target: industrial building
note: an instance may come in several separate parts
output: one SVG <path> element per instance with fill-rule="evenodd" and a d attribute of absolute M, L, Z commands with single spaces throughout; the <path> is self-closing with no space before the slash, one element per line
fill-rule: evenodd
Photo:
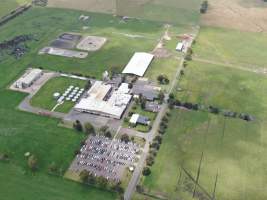
<path fill-rule="evenodd" d="M 147 125 L 145 126 L 150 125 L 150 121 L 149 118 L 138 114 L 133 114 L 129 122 L 132 124 L 136 125 L 138 124 L 145 125 Z"/>
<path fill-rule="evenodd" d="M 124 69 L 122 73 L 125 74 L 131 74 L 136 75 L 141 77 L 144 76 L 145 73 L 147 69 L 152 61 L 154 57 L 154 55 L 147 53 L 146 53 L 139 52 L 135 53 L 127 65 Z"/>
<path fill-rule="evenodd" d="M 133 86 L 131 93 L 134 95 L 139 96 L 140 94 L 144 97 L 149 101 L 153 101 L 157 99 L 161 88 L 158 87 L 150 83 L 150 82 L 143 78 L 141 80 L 141 78 L 136 81 L 136 82 Z"/>
<path fill-rule="evenodd" d="M 121 118 L 132 98 L 132 95 L 129 94 L 128 84 L 124 83 L 116 90 L 113 89 L 111 85 L 107 84 L 105 84 L 101 81 L 96 81 L 87 93 L 80 101 L 80 102 L 75 105 L 74 109 L 81 112 L 85 112 L 112 118 L 119 119 Z"/>
<path fill-rule="evenodd" d="M 21 78 L 16 81 L 15 86 L 17 88 L 22 89 L 30 87 L 33 83 L 41 77 L 43 73 L 41 69 L 29 69 Z"/>

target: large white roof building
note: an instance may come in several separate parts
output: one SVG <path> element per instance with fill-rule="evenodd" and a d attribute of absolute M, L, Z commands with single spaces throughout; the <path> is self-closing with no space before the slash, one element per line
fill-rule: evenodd
<path fill-rule="evenodd" d="M 42 70 L 40 69 L 28 69 L 30 70 L 26 72 L 21 78 L 16 81 L 15 86 L 18 88 L 25 88 L 29 87 L 38 79 L 42 76 Z"/>
<path fill-rule="evenodd" d="M 124 69 L 122 73 L 127 74 L 133 74 L 141 77 L 144 76 L 145 73 L 147 69 L 152 61 L 154 57 L 154 55 L 148 53 L 138 52 L 136 53 L 135 53 L 127 65 Z"/>
<path fill-rule="evenodd" d="M 82 98 L 80 102 L 75 105 L 74 109 L 75 109 L 82 112 L 86 112 L 103 116 L 110 117 L 117 119 L 120 119 L 128 105 L 132 97 L 125 88 L 125 87 L 124 83 L 118 90 L 113 92 L 111 96 L 109 97 L 110 92 L 111 93 L 112 89 L 111 85 L 106 85 L 102 83 L 104 82 L 98 81 L 97 80 L 88 92 L 86 97 Z"/>

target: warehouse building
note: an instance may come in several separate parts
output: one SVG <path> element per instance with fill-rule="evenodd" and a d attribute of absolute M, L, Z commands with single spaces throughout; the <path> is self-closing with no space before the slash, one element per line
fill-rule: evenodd
<path fill-rule="evenodd" d="M 15 86 L 17 88 L 22 89 L 30 87 L 33 83 L 41 77 L 43 73 L 41 69 L 31 69 L 25 73 L 21 78 L 16 81 Z"/>
<path fill-rule="evenodd" d="M 80 112 L 85 112 L 112 118 L 119 119 L 121 118 L 132 98 L 132 95 L 129 94 L 128 84 L 122 84 L 117 90 L 113 91 L 113 89 L 111 85 L 107 85 L 105 84 L 101 81 L 96 81 L 89 91 L 88 91 L 86 96 L 80 100 L 80 102 L 75 105 L 74 109 Z"/>
<path fill-rule="evenodd" d="M 151 63 L 154 57 L 154 55 L 147 53 L 146 53 L 139 52 L 135 53 L 127 65 L 124 69 L 122 73 L 125 74 L 130 74 L 140 76 L 140 77 L 144 76 L 145 73 L 147 69 Z"/>

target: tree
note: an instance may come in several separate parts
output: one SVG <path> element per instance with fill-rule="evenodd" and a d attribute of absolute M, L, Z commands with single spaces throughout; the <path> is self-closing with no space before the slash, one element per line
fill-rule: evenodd
<path fill-rule="evenodd" d="M 163 82 L 164 76 L 161 74 L 162 75 L 158 75 L 157 79 L 159 83 L 162 83 Z"/>
<path fill-rule="evenodd" d="M 92 174 L 90 173 L 87 179 L 88 183 L 92 185 L 96 184 L 96 177 Z"/>
<path fill-rule="evenodd" d="M 8 160 L 9 157 L 8 154 L 4 153 L 0 153 L 0 161 L 3 160 Z"/>
<path fill-rule="evenodd" d="M 167 116 L 165 115 L 162 119 L 162 121 L 168 123 L 169 120 Z"/>
<path fill-rule="evenodd" d="M 149 155 L 146 160 L 147 165 L 152 166 L 154 163 L 154 159 L 153 155 Z"/>
<path fill-rule="evenodd" d="M 129 89 L 132 89 L 133 87 L 133 83 L 129 83 L 128 86 Z"/>
<path fill-rule="evenodd" d="M 82 125 L 79 120 L 76 120 L 74 124 L 73 123 L 73 128 L 79 132 L 82 132 L 83 130 L 83 129 Z"/>
<path fill-rule="evenodd" d="M 125 142 L 126 143 L 128 143 L 130 140 L 129 136 L 127 134 L 123 134 L 121 137 L 121 140 Z"/>
<path fill-rule="evenodd" d="M 154 140 L 158 141 L 158 143 L 162 143 L 162 137 L 159 135 L 157 135 Z"/>
<path fill-rule="evenodd" d="M 176 96 L 172 93 L 169 94 L 169 99 L 174 99 L 175 97 Z"/>
<path fill-rule="evenodd" d="M 136 191 L 140 193 L 144 192 L 144 188 L 140 185 L 137 185 L 136 187 Z"/>
<path fill-rule="evenodd" d="M 28 160 L 28 164 L 29 168 L 33 171 L 37 170 L 37 167 L 38 161 L 35 155 L 30 155 L 32 156 L 29 156 Z"/>
<path fill-rule="evenodd" d="M 85 128 L 85 133 L 89 135 L 91 134 L 95 134 L 95 130 L 92 124 L 88 122 L 84 124 L 86 125 L 84 126 Z"/>
<path fill-rule="evenodd" d="M 117 193 L 122 194 L 123 194 L 124 190 L 122 186 L 121 187 L 121 182 L 116 183 L 113 187 L 113 191 L 114 189 Z"/>
<path fill-rule="evenodd" d="M 170 81 L 169 80 L 167 76 L 162 74 L 158 76 L 157 79 L 160 84 L 169 84 Z"/>
<path fill-rule="evenodd" d="M 106 131 L 104 135 L 105 137 L 110 138 L 112 137 L 112 135 L 110 131 Z"/>
<path fill-rule="evenodd" d="M 88 80 L 85 86 L 85 90 L 86 90 L 90 89 L 92 85 L 90 80 Z"/>
<path fill-rule="evenodd" d="M 149 167 L 145 167 L 143 170 L 143 172 L 142 172 L 144 176 L 147 176 L 151 174 L 151 171 Z"/>
<path fill-rule="evenodd" d="M 82 170 L 84 171 L 81 171 L 79 175 L 80 179 L 83 183 L 87 183 L 88 181 L 89 176 L 89 172 L 86 170 Z"/>
<path fill-rule="evenodd" d="M 48 168 L 49 172 L 54 173 L 58 170 L 57 166 L 55 162 L 52 162 L 49 166 Z"/>
<path fill-rule="evenodd" d="M 147 102 L 146 98 L 142 96 L 142 98 L 140 100 L 140 104 L 142 109 L 144 110 L 146 106 L 146 102 Z"/>
<path fill-rule="evenodd" d="M 97 177 L 97 182 L 101 187 L 106 188 L 106 187 L 108 183 L 107 179 L 101 176 L 99 177 Z"/>
<path fill-rule="evenodd" d="M 165 95 L 161 90 L 158 95 L 159 103 L 162 104 L 164 100 L 165 96 Z"/>

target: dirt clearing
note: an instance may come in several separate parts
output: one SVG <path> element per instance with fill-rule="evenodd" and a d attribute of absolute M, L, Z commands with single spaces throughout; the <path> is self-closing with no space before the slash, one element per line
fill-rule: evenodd
<path fill-rule="evenodd" d="M 221 27 L 230 28 L 239 30 L 244 31 L 263 32 L 267 32 L 267 2 L 265 3 L 261 0 L 250 0 L 252 1 L 246 0 L 209 0 L 210 5 L 207 13 L 203 15 L 201 21 L 202 25 Z"/>

